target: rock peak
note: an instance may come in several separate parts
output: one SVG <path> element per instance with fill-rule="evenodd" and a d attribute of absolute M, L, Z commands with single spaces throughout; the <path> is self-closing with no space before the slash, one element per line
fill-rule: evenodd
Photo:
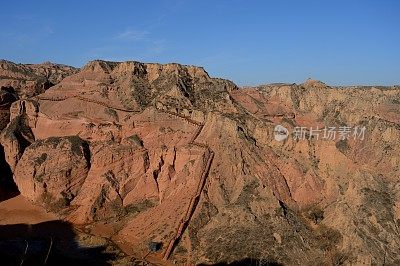
<path fill-rule="evenodd" d="M 151 80 L 154 79 L 162 74 L 188 75 L 193 78 L 209 79 L 210 77 L 203 67 L 196 66 L 192 65 L 186 65 L 175 63 L 168 63 L 164 64 L 156 63 L 145 63 L 137 61 L 126 61 L 120 62 L 100 60 L 93 60 L 86 64 L 82 69 L 84 71 L 99 71 L 104 72 L 110 74 L 113 70 L 119 73 L 124 72 L 132 72 L 135 74 L 147 74 Z"/>
<path fill-rule="evenodd" d="M 321 81 L 309 78 L 302 84 L 302 85 L 307 88 L 324 88 L 328 87 L 328 85 Z"/>

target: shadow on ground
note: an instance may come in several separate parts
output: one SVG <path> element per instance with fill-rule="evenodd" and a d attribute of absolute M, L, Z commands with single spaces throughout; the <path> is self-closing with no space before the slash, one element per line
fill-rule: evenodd
<path fill-rule="evenodd" d="M 5 159 L 5 155 L 3 146 L 0 143 L 0 202 L 14 197 L 20 194 L 17 187 L 13 180 L 13 175 L 11 170 L 8 164 Z"/>
<path fill-rule="evenodd" d="M 31 225 L 24 224 L 6 225 L 0 226 L 0 265 L 111 265 L 107 262 L 114 260 L 116 256 L 115 253 L 108 253 L 105 246 L 99 246 L 93 245 L 82 247 L 77 241 L 77 236 L 70 223 L 59 221 L 52 221 Z"/>
<path fill-rule="evenodd" d="M 223 262 L 215 264 L 211 264 L 213 265 L 216 266 L 281 266 L 282 264 L 276 262 L 263 259 L 250 258 L 247 258 L 229 263 Z M 209 264 L 201 264 L 197 266 L 206 266 Z"/>

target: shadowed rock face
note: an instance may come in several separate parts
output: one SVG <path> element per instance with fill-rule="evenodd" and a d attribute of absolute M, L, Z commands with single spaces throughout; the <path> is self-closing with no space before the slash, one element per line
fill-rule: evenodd
<path fill-rule="evenodd" d="M 12 103 L 16 101 L 18 97 L 16 93 L 12 87 L 1 87 L 0 90 L 0 130 L 4 129 L 9 122 L 10 112 L 9 110 Z"/>
<path fill-rule="evenodd" d="M 10 111 L 9 113 L 10 105 L 18 99 L 23 99 L 31 97 L 44 92 L 45 90 L 58 83 L 65 77 L 77 72 L 78 69 L 68 66 L 49 63 L 37 64 L 16 64 L 12 62 L 4 60 L 0 60 L 0 129 L 3 129 L 9 121 Z"/>
<path fill-rule="evenodd" d="M 251 261 L 292 264 L 399 263 L 400 189 L 399 185 L 400 89 L 396 87 L 389 88 L 332 88 L 320 82 L 309 80 L 302 84 L 277 84 L 239 89 L 230 81 L 212 78 L 201 68 L 174 64 L 149 64 L 134 62 L 93 61 L 36 97 L 15 102 L 11 106 L 10 122 L 0 135 L 5 156 L 21 194 L 74 224 L 85 224 L 88 231 L 109 237 L 128 254 L 144 257 L 148 252 L 149 242 L 161 243 L 160 250 L 147 255 L 146 260 L 156 262 L 163 258 L 180 263 L 205 264 Z M 274 127 L 279 124 L 293 132 L 298 127 L 366 127 L 364 139 L 356 138 L 323 140 L 308 136 L 303 140 L 295 140 L 291 135 L 284 141 L 274 140 Z"/>
<path fill-rule="evenodd" d="M 13 174 L 4 156 L 5 156 L 4 149 L 2 145 L 0 145 L 0 201 L 6 200 L 19 194 L 16 184 L 13 180 Z"/>
<path fill-rule="evenodd" d="M 59 83 L 63 78 L 79 71 L 76 68 L 63 65 L 55 64 L 48 62 L 41 64 L 18 64 L 4 60 L 0 60 L 0 86 L 5 87 L 12 88 L 18 95 L 21 98 L 31 97 L 37 94 L 42 93 L 47 89 L 55 84 Z"/>
<path fill-rule="evenodd" d="M 112 265 L 113 261 L 120 265 L 126 265 L 130 264 L 129 260 L 109 241 L 100 237 L 90 235 L 77 231 L 69 222 L 55 221 L 50 221 L 37 224 L 24 224 L 0 225 L 0 254 L 2 258 L 2 264 L 7 265 L 91 265 Z"/>

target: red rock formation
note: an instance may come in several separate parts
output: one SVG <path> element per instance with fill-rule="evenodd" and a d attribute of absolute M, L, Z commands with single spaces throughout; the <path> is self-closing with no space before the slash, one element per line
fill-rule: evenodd
<path fill-rule="evenodd" d="M 12 62 L 4 60 L 0 60 L 0 129 L 3 129 L 9 121 L 9 106 L 18 99 L 23 99 L 31 97 L 44 92 L 45 90 L 58 83 L 65 77 L 77 72 L 78 69 L 68 66 L 49 63 L 37 64 L 16 64 Z"/>
<path fill-rule="evenodd" d="M 76 136 L 62 138 L 58 137 L 51 137 L 43 140 L 39 140 L 27 147 L 19 161 L 14 172 L 15 180 L 22 195 L 31 200 L 43 204 L 51 210 L 60 211 L 65 207 L 68 207 L 73 200 L 79 193 L 88 173 L 90 165 L 90 152 L 87 144 Z"/>
<path fill-rule="evenodd" d="M 85 226 L 87 231 L 110 238 L 128 254 L 158 263 L 176 262 L 189 264 L 227 262 L 249 258 L 255 258 L 289 264 L 381 263 L 381 255 L 386 252 L 385 262 L 395 263 L 399 260 L 398 223 L 400 219 L 399 166 L 399 108 L 400 90 L 396 88 L 332 88 L 320 82 L 310 80 L 302 84 L 275 84 L 253 88 L 239 89 L 229 81 L 211 78 L 202 68 L 172 64 L 163 65 L 134 62 L 120 63 L 95 60 L 38 96 L 13 103 L 11 107 L 11 121 L 0 136 L 7 160 L 22 195 L 56 213 L 64 219 Z M 274 128 L 278 123 L 292 132 L 298 127 L 353 126 L 366 125 L 365 139 L 327 140 L 312 138 L 297 141 L 291 136 L 281 142 L 274 140 Z M 163 243 L 160 252 L 149 253 L 147 244 L 151 241 Z"/>
<path fill-rule="evenodd" d="M 43 92 L 50 87 L 58 83 L 67 76 L 77 72 L 76 68 L 64 65 L 55 64 L 47 62 L 42 64 L 16 64 L 12 62 L 4 60 L 0 60 L 0 86 L 3 87 L 13 88 L 20 98 L 30 97 Z"/>

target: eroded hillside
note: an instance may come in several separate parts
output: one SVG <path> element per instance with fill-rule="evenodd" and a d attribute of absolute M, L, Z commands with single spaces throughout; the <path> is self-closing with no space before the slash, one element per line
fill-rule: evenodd
<path fill-rule="evenodd" d="M 400 88 L 332 88 L 320 82 L 310 80 L 302 84 L 279 84 L 240 89 L 230 81 L 212 78 L 202 68 L 175 64 L 149 64 L 133 62 L 92 61 L 81 69 L 55 78 L 51 87 L 20 100 L 18 90 L 0 97 L 11 104 L 10 121 L 0 135 L 4 155 L 18 189 L 23 196 L 72 223 L 83 227 L 87 233 L 104 236 L 111 240 L 127 254 L 158 264 L 181 263 L 196 264 L 240 261 L 247 258 L 290 265 L 324 264 L 399 263 L 400 188 L 399 184 Z M 366 128 L 362 139 L 349 134 L 342 138 L 324 139 L 310 136 L 309 128 L 343 127 Z M 276 125 L 283 125 L 290 133 L 304 127 L 304 138 L 296 139 L 290 134 L 283 142 L 274 139 Z M 149 252 L 148 242 L 161 243 L 160 251 Z"/>

